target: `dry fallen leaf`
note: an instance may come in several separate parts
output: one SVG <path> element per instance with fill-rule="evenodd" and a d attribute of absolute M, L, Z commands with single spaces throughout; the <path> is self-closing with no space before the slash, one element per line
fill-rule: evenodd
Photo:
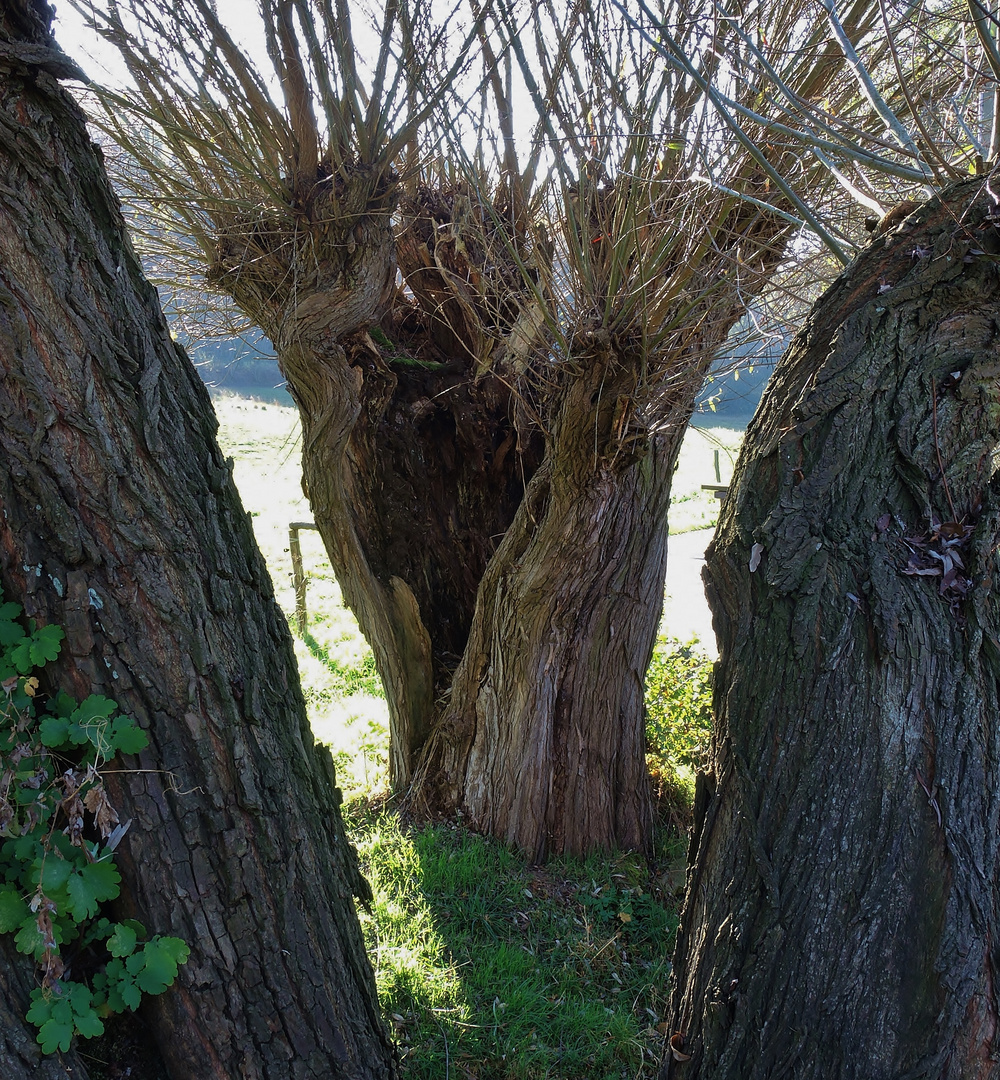
<path fill-rule="evenodd" d="M 83 802 L 87 810 L 93 814 L 103 839 L 107 839 L 113 828 L 119 821 L 118 815 L 110 803 L 102 785 L 94 785 L 84 795 Z"/>
<path fill-rule="evenodd" d="M 672 1035 L 668 1041 L 673 1059 L 677 1061 L 686 1061 L 691 1059 L 691 1055 L 682 1052 L 681 1047 L 683 1046 L 685 1037 L 683 1033 L 677 1032 Z"/>

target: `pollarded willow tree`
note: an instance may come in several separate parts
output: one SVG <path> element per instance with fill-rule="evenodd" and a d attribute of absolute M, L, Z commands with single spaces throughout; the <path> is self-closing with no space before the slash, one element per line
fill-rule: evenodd
<path fill-rule="evenodd" d="M 196 248 L 204 276 L 271 339 L 302 418 L 304 486 L 345 595 L 373 649 L 390 706 L 392 780 L 418 807 L 464 811 L 476 826 L 514 842 L 531 854 L 647 845 L 651 816 L 644 756 L 643 682 L 661 610 L 670 480 L 683 432 L 711 360 L 749 303 L 761 294 L 804 226 L 846 259 L 847 240 L 823 221 L 837 189 L 879 206 L 865 172 L 876 167 L 902 183 L 933 183 L 955 163 L 921 149 L 919 131 L 941 122 L 924 107 L 924 76 L 948 77 L 954 90 L 973 85 L 975 74 L 908 45 L 914 16 L 894 37 L 887 7 L 861 0 L 840 12 L 790 4 L 730 13 L 712 2 L 635 9 L 601 3 L 471 4 L 436 27 L 429 6 L 388 4 L 366 39 L 345 0 L 263 0 L 259 7 L 268 69 L 251 61 L 206 1 L 129 0 L 101 13 L 79 6 L 128 61 L 136 89 L 104 95 L 103 125 L 136 157 L 144 202 Z M 915 92 L 881 94 L 874 77 L 896 89 L 902 62 Z M 373 41 L 369 65 L 354 50 Z"/>

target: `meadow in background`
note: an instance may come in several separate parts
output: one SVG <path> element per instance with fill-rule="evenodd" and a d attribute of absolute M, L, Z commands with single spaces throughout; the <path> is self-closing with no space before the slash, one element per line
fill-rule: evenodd
<path fill-rule="evenodd" d="M 533 869 L 497 841 L 481 838 L 454 822 L 414 827 L 400 821 L 385 790 L 388 730 L 386 708 L 370 651 L 342 597 L 317 532 L 300 533 L 306 575 L 308 621 L 305 635 L 293 635 L 303 688 L 315 736 L 331 747 L 345 801 L 345 817 L 375 897 L 371 912 L 359 912 L 385 1016 L 399 1044 L 405 1077 L 525 1080 L 579 1077 L 653 1079 L 661 1056 L 671 954 L 684 875 L 685 835 L 696 767 L 707 746 L 710 729 L 710 659 L 699 642 L 678 642 L 663 627 L 647 683 L 649 755 L 659 814 L 655 856 L 649 864 L 636 855 L 555 861 Z M 298 417 L 292 407 L 225 393 L 215 398 L 222 451 L 234 461 L 234 475 L 271 573 L 278 602 L 294 627 L 295 602 L 288 534 L 289 522 L 312 520 L 300 481 Z M 714 481 L 714 450 L 718 450 L 724 483 L 731 473 L 742 432 L 721 428 L 690 428 L 674 479 L 671 530 L 677 534 L 714 526 L 720 503 L 700 486 Z"/>

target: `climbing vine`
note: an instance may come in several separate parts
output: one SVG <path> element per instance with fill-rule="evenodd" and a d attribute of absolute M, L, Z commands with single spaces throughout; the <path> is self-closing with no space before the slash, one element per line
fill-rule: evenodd
<path fill-rule="evenodd" d="M 143 994 L 159 994 L 171 985 L 190 950 L 182 939 L 157 935 L 149 938 L 143 925 L 135 920 L 116 922 L 102 916 L 102 905 L 118 896 L 120 880 L 113 853 L 129 824 L 120 822 L 103 783 L 101 770 L 117 753 L 135 754 L 148 745 L 147 735 L 108 698 L 93 694 L 79 703 L 64 692 L 45 694 L 36 673 L 59 654 L 64 633 L 59 626 L 22 625 L 22 608 L 0 596 L 0 932 L 13 934 L 17 951 L 33 957 L 39 967 L 40 985 L 33 990 L 27 1017 L 37 1028 L 42 1052 L 67 1051 L 75 1034 L 90 1038 L 102 1034 L 106 1016 L 137 1007 Z"/>

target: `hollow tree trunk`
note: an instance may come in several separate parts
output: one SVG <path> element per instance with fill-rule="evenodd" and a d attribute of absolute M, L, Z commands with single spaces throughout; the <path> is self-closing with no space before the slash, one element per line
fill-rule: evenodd
<path fill-rule="evenodd" d="M 119 812 L 133 824 L 118 850 L 124 883 L 118 914 L 138 917 L 154 931 L 181 935 L 192 949 L 175 987 L 142 1007 L 172 1078 L 182 1079 L 394 1076 L 393 1052 L 383 1028 L 352 899 L 367 890 L 343 832 L 330 755 L 315 745 L 307 725 L 288 631 L 215 436 L 216 423 L 206 391 L 184 353 L 172 343 L 154 291 L 144 279 L 79 110 L 51 76 L 50 10 L 39 0 L 12 0 L 0 20 L 0 569 L 5 595 L 23 604 L 28 616 L 66 628 L 58 683 L 78 696 L 97 691 L 114 699 L 149 735 L 150 747 L 108 780 Z M 24 40 L 26 18 L 38 32 Z"/>
<path fill-rule="evenodd" d="M 469 324 L 429 293 L 430 316 L 395 290 L 395 246 L 389 222 L 396 194 L 386 179 L 360 167 L 334 179 L 338 202 L 331 208 L 325 182 L 301 215 L 323 224 L 301 240 L 307 253 L 300 256 L 294 242 L 272 243 L 281 226 L 242 218 L 221 231 L 212 277 L 271 338 L 303 424 L 303 485 L 347 602 L 370 644 L 385 687 L 390 719 L 390 782 L 395 790 L 405 790 L 436 714 L 436 697 L 445 691 L 467 641 L 479 581 L 498 542 L 510 524 L 541 454 L 541 437 L 515 430 L 515 395 L 506 381 L 493 375 L 473 378 L 467 350 L 440 312 L 448 312 L 466 340 L 483 333 L 468 307 Z M 424 246 L 411 238 L 406 251 L 435 265 Z M 440 273 L 422 266 L 425 286 L 431 276 L 442 290 Z M 366 212 L 352 218 L 343 207 L 362 206 Z M 434 237 L 439 228 L 423 223 L 423 232 Z"/>
<path fill-rule="evenodd" d="M 436 715 L 436 697 L 446 689 L 467 641 L 479 581 L 520 500 L 526 479 L 538 465 L 537 438 L 519 450 L 510 409 L 510 391 L 492 376 L 478 383 L 459 373 L 421 370 L 392 370 L 367 334 L 346 335 L 345 346 L 316 341 L 300 322 L 280 354 L 303 424 L 303 481 L 315 520 L 337 572 L 344 595 L 373 650 L 385 686 L 390 715 L 390 781 L 395 790 L 405 790 Z"/>
<path fill-rule="evenodd" d="M 959 184 L 865 251 L 815 306 L 806 326 L 777 368 L 747 437 L 706 572 L 720 648 L 715 688 L 716 727 L 710 772 L 699 778 L 687 893 L 676 952 L 672 1024 L 679 1054 L 670 1053 L 663 1074 L 708 1080 L 985 1078 L 999 1076 L 997 972 L 1000 787 L 1000 608 L 997 597 L 1000 492 L 994 471 L 1000 438 L 1000 342 L 997 208 L 984 179 Z"/>
<path fill-rule="evenodd" d="M 662 604 L 670 478 L 683 433 L 707 369 L 750 298 L 764 288 L 789 239 L 788 224 L 733 196 L 717 243 L 696 242 L 675 311 L 663 315 L 663 333 L 578 332 L 572 358 L 559 362 L 538 294 L 524 282 L 531 271 L 495 213 L 466 191 L 423 191 L 407 205 L 395 247 L 388 224 L 396 207 L 392 181 L 360 165 L 320 179 L 303 204 L 222 221 L 212 278 L 272 339 L 303 422 L 303 484 L 344 594 L 372 648 L 389 704 L 391 785 L 415 808 L 467 811 L 477 826 L 536 854 L 649 845 L 650 816 L 642 688 Z M 396 256 L 412 300 L 395 286 Z"/>

